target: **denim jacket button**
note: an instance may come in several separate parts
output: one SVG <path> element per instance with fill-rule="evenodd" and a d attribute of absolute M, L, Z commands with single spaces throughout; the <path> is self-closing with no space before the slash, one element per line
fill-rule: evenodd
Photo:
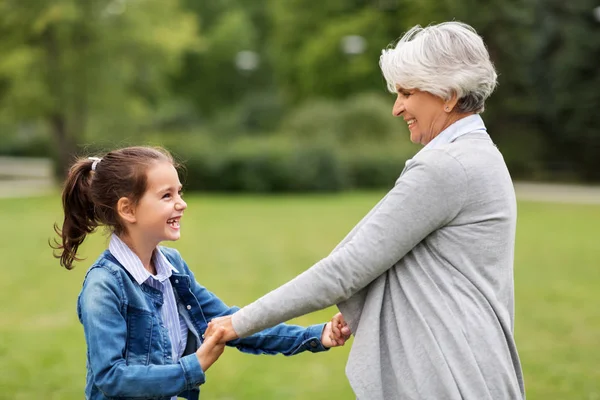
<path fill-rule="evenodd" d="M 314 340 L 310 342 L 310 346 L 314 348 L 318 346 L 317 345 L 316 340 L 315 342 Z"/>
<path fill-rule="evenodd" d="M 178 284 L 179 282 L 178 278 L 177 280 L 176 278 L 175 283 Z"/>
<path fill-rule="evenodd" d="M 191 310 L 191 305 L 188 305 L 186 306 L 187 310 Z"/>

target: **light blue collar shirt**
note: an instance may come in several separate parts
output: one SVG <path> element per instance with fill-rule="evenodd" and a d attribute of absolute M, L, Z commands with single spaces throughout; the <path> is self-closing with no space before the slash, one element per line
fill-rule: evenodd
<path fill-rule="evenodd" d="M 113 234 L 111 237 L 109 245 L 109 251 L 133 277 L 140 286 L 144 283 L 158 290 L 163 294 L 163 305 L 161 309 L 161 316 L 165 327 L 168 332 L 171 343 L 173 362 L 177 362 L 185 349 L 187 342 L 188 327 L 183 318 L 179 315 L 173 289 L 169 278 L 174 270 L 177 274 L 178 272 L 157 247 L 153 254 L 153 260 L 157 274 L 153 275 L 144 268 L 143 264 L 139 258 L 118 236 Z"/>

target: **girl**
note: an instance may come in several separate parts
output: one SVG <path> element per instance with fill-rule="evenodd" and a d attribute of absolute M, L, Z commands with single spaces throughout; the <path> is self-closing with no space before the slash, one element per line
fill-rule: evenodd
<path fill-rule="evenodd" d="M 62 195 L 65 219 L 61 230 L 55 224 L 55 230 L 61 237 L 54 247 L 62 266 L 72 270 L 79 248 L 86 236 L 103 224 L 112 232 L 108 249 L 104 251 L 87 272 L 78 301 L 78 316 L 84 328 L 87 350 L 86 398 L 90 400 L 117 398 L 194 399 L 199 398 L 199 386 L 205 382 L 205 373 L 224 351 L 223 328 L 218 328 L 210 322 L 214 317 L 233 314 L 238 308 L 228 306 L 196 281 L 192 272 L 176 250 L 157 245 L 164 240 L 178 240 L 180 236 L 180 221 L 187 206 L 183 199 L 176 166 L 170 154 L 161 148 L 130 147 L 110 152 L 102 158 L 79 159 L 70 169 Z M 332 339 L 331 322 L 306 328 L 282 324 L 243 339 L 227 342 L 242 351 L 254 354 L 277 354 L 293 355 L 305 351 L 318 352 L 344 343 Z M 338 314 L 332 321 L 336 325 L 341 322 Z"/>

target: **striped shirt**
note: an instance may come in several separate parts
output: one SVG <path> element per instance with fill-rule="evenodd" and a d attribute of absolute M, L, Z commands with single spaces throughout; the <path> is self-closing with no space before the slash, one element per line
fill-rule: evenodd
<path fill-rule="evenodd" d="M 172 274 L 172 271 L 178 272 L 161 252 L 157 247 L 153 254 L 152 258 L 155 266 L 157 274 L 153 275 L 145 269 L 139 257 L 117 236 L 112 234 L 109 245 L 109 251 L 134 278 L 139 285 L 145 283 L 158 290 L 163 294 L 163 305 L 161 308 L 161 314 L 162 320 L 168 332 L 171 343 L 171 348 L 173 363 L 177 362 L 184 352 L 187 342 L 188 327 L 184 319 L 179 315 L 173 289 L 169 278 Z M 171 399 L 176 399 L 176 396 Z"/>

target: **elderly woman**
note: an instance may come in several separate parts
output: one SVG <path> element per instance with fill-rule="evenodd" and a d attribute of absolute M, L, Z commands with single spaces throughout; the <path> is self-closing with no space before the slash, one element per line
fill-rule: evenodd
<path fill-rule="evenodd" d="M 246 336 L 292 318 L 337 304 L 355 337 L 345 372 L 359 400 L 398 399 L 523 399 L 524 395 L 522 372 L 513 333 L 514 315 L 513 265 L 516 221 L 516 200 L 510 176 L 502 156 L 492 141 L 480 116 L 485 101 L 495 88 L 497 76 L 481 37 L 468 24 L 448 22 L 423 28 L 414 26 L 395 46 L 382 52 L 380 65 L 390 90 L 397 95 L 392 114 L 405 120 L 412 141 L 425 145 L 406 165 L 394 187 L 358 224 L 331 254 L 289 282 L 219 322 L 229 329 L 229 338 Z M 338 332 L 338 340 L 346 339 Z"/>

